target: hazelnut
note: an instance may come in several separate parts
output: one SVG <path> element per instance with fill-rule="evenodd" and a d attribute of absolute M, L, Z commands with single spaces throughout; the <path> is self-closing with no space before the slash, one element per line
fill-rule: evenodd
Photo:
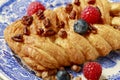
<path fill-rule="evenodd" d="M 72 70 L 76 72 L 79 72 L 81 69 L 81 67 L 76 65 L 74 65 L 71 67 L 71 71 Z"/>
<path fill-rule="evenodd" d="M 73 79 L 75 80 L 81 80 L 83 79 L 79 76 L 78 76 Z"/>

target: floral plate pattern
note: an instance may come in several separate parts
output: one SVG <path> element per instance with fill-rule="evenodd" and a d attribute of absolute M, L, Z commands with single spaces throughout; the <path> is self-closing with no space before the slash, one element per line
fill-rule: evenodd
<path fill-rule="evenodd" d="M 42 80 L 34 75 L 35 73 L 26 67 L 26 66 L 22 64 L 20 59 L 15 55 L 12 52 L 6 43 L 4 39 L 3 32 L 6 27 L 10 24 L 16 20 L 20 18 L 24 15 L 26 14 L 26 9 L 29 3 L 36 0 L 0 0 L 0 73 L 4 74 L 8 79 L 9 80 Z M 95 61 L 99 62 L 102 66 L 103 68 L 103 72 L 100 80 L 106 79 L 109 80 L 120 80 L 120 52 L 118 51 L 112 51 L 108 56 L 100 58 Z M 72 0 L 37 0 L 35 1 L 39 1 L 48 8 L 52 9 L 59 6 L 64 5 L 67 3 L 72 2 Z M 75 73 L 71 71 L 68 68 L 68 72 L 73 74 L 75 76 L 81 76 L 82 78 L 82 80 L 85 80 L 82 73 Z M 109 0 L 112 2 L 120 2 L 120 0 Z M 1 77 L 0 79 L 1 80 Z"/>

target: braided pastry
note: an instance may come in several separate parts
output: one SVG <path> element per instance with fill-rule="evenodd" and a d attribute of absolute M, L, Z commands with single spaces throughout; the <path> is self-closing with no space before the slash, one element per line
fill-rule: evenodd
<path fill-rule="evenodd" d="M 120 38 L 120 32 L 118 28 L 120 25 L 119 21 L 120 21 L 119 13 L 120 11 L 120 3 L 110 3 L 106 0 L 96 0 L 95 4 L 90 4 L 89 5 L 88 0 L 74 0 L 79 2 L 73 2 L 72 4 L 68 4 L 68 5 L 73 7 L 71 11 L 69 8 L 68 12 L 67 12 L 65 7 L 60 7 L 53 10 L 38 11 L 37 13 L 31 16 L 25 16 L 21 19 L 16 21 L 7 27 L 4 31 L 4 36 L 6 41 L 15 54 L 19 55 L 22 60 L 29 66 L 38 73 L 39 77 L 41 74 L 41 72 L 45 71 L 49 71 L 57 69 L 61 67 L 68 66 L 70 66 L 74 64 L 82 64 L 87 61 L 94 60 L 99 57 L 102 56 L 106 56 L 112 50 L 120 49 L 120 42 L 119 44 Z M 76 20 L 80 19 L 80 15 L 82 10 L 88 5 L 95 6 L 99 8 L 101 13 L 102 23 L 98 24 L 93 24 L 94 28 L 98 31 L 95 34 L 94 31 L 89 33 L 89 35 L 81 35 L 75 32 L 74 31 L 73 27 Z M 75 11 L 76 15 L 73 14 Z"/>

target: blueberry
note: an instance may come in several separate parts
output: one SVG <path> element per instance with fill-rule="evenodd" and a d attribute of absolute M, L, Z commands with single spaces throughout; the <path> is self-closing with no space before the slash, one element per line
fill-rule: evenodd
<path fill-rule="evenodd" d="M 77 33 L 81 34 L 81 35 L 86 33 L 89 28 L 89 27 L 88 23 L 84 20 L 82 19 L 77 20 L 74 24 L 74 31 Z"/>
<path fill-rule="evenodd" d="M 64 70 L 59 70 L 61 71 L 58 71 L 56 76 L 57 78 L 57 80 L 70 80 L 70 76 L 68 72 Z"/>

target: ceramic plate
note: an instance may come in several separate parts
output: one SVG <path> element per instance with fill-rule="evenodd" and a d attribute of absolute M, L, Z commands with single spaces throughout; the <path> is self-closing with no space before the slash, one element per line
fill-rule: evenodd
<path fill-rule="evenodd" d="M 42 80 L 34 75 L 35 73 L 27 68 L 26 67 L 26 66 L 21 63 L 20 59 L 13 55 L 11 50 L 10 49 L 7 45 L 4 39 L 3 32 L 6 26 L 10 24 L 16 20 L 20 18 L 24 15 L 26 14 L 26 9 L 29 3 L 35 0 L 0 0 L 0 76 L 3 76 L 4 74 L 4 79 L 7 80 Z M 110 80 L 120 80 L 120 52 L 118 51 L 112 51 L 108 56 L 101 58 L 100 57 L 97 61 L 102 65 L 103 69 L 103 74 L 102 72 L 101 80 L 105 79 Z M 52 9 L 59 6 L 64 5 L 67 3 L 72 2 L 72 0 L 37 0 L 35 1 L 39 1 L 48 8 Z M 69 70 L 67 71 L 71 73 L 75 76 L 79 76 L 78 75 L 82 77 L 82 80 L 86 80 L 85 79 L 82 74 L 82 72 L 78 73 L 75 73 Z M 111 2 L 120 2 L 120 0 L 111 0 Z M 1 77 L 0 80 L 2 80 Z"/>

